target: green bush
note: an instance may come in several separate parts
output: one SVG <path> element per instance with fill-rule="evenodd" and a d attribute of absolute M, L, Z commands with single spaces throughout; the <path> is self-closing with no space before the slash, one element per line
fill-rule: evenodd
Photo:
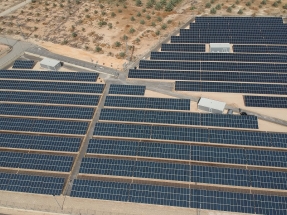
<path fill-rule="evenodd" d="M 132 16 L 130 20 L 133 21 L 135 21 L 135 18 Z"/>
<path fill-rule="evenodd" d="M 120 47 L 121 45 L 122 44 L 118 41 L 116 41 L 115 44 L 116 47 Z"/>
<path fill-rule="evenodd" d="M 240 1 L 238 0 L 236 0 L 236 4 L 240 4 Z"/>
<path fill-rule="evenodd" d="M 243 14 L 243 10 L 241 8 L 238 12 L 238 14 Z"/>
<path fill-rule="evenodd" d="M 160 6 L 165 6 L 167 4 L 166 0 L 160 0 L 160 2 L 158 2 L 162 5 Z"/>
<path fill-rule="evenodd" d="M 149 20 L 151 19 L 151 16 L 150 15 L 146 15 L 146 19 Z"/>
<path fill-rule="evenodd" d="M 111 14 L 112 17 L 115 17 L 116 15 L 113 11 Z"/>
<path fill-rule="evenodd" d="M 251 6 L 251 2 L 250 1 L 246 3 L 246 6 Z"/>
<path fill-rule="evenodd" d="M 209 2 L 207 3 L 206 3 L 205 7 L 208 8 L 212 7 L 211 6 L 211 3 Z"/>
<path fill-rule="evenodd" d="M 73 32 L 72 35 L 73 37 L 77 37 L 77 33 L 75 32 Z"/>
<path fill-rule="evenodd" d="M 123 58 L 127 55 L 123 52 L 122 52 L 118 54 L 120 55 L 119 56 L 122 58 Z"/>
<path fill-rule="evenodd" d="M 140 24 L 144 25 L 145 23 L 145 21 L 144 20 L 140 20 Z"/>
<path fill-rule="evenodd" d="M 165 10 L 166 11 L 172 11 L 174 7 L 172 3 L 173 2 L 170 2 L 166 5 Z"/>
<path fill-rule="evenodd" d="M 140 17 L 141 15 L 141 13 L 139 11 L 137 14 L 137 17 Z"/>
<path fill-rule="evenodd" d="M 230 7 L 235 8 L 237 6 L 234 4 Z"/>
<path fill-rule="evenodd" d="M 164 30 L 168 27 L 166 26 L 168 25 L 164 24 L 160 27 Z"/>
<path fill-rule="evenodd" d="M 232 9 L 233 8 L 229 7 L 227 8 L 227 12 L 231 13 L 232 11 Z"/>
<path fill-rule="evenodd" d="M 155 5 L 155 9 L 157 10 L 161 10 L 162 8 L 162 4 L 159 2 L 158 1 Z"/>
<path fill-rule="evenodd" d="M 102 48 L 98 46 L 95 48 L 96 53 L 97 52 L 98 52 L 102 51 Z"/>
<path fill-rule="evenodd" d="M 160 31 L 158 29 L 155 33 L 156 35 L 160 35 Z"/>
<path fill-rule="evenodd" d="M 131 33 L 131 34 L 135 32 L 135 29 L 134 28 L 130 28 L 129 33 Z"/>
<path fill-rule="evenodd" d="M 147 0 L 149 1 L 146 3 L 146 8 L 152 8 L 153 6 L 153 4 L 151 0 Z"/>
<path fill-rule="evenodd" d="M 264 5 L 268 4 L 267 3 L 267 0 L 262 0 L 261 4 Z"/>
<path fill-rule="evenodd" d="M 117 10 L 119 11 L 117 12 L 122 13 L 122 10 L 120 9 Z"/>
<path fill-rule="evenodd" d="M 152 21 L 151 26 L 155 27 L 157 25 L 155 24 L 157 23 L 153 22 Z"/>
<path fill-rule="evenodd" d="M 136 6 L 140 7 L 141 5 L 142 7 L 142 3 L 141 0 L 136 0 Z"/>
<path fill-rule="evenodd" d="M 162 18 L 161 17 L 157 17 L 157 21 L 160 22 L 162 21 Z"/>
<path fill-rule="evenodd" d="M 215 1 L 216 0 L 211 0 L 211 4 L 213 4 Z"/>
<path fill-rule="evenodd" d="M 216 14 L 216 9 L 214 8 L 213 7 L 210 11 L 211 14 Z"/>
<path fill-rule="evenodd" d="M 271 5 L 274 7 L 278 7 L 278 3 L 276 2 L 275 2 Z"/>
<path fill-rule="evenodd" d="M 103 9 L 104 7 L 104 5 L 100 4 L 100 8 Z"/>
<path fill-rule="evenodd" d="M 102 20 L 98 23 L 100 27 L 105 26 L 103 25 L 107 25 L 107 22 L 103 20 Z"/>
<path fill-rule="evenodd" d="M 287 9 L 287 5 L 286 3 L 283 7 L 283 9 Z"/>
<path fill-rule="evenodd" d="M 220 10 L 221 9 L 221 5 L 219 4 L 217 4 L 215 8 L 216 10 Z"/>
<path fill-rule="evenodd" d="M 96 10 L 94 10 L 94 13 L 97 14 L 99 12 Z"/>

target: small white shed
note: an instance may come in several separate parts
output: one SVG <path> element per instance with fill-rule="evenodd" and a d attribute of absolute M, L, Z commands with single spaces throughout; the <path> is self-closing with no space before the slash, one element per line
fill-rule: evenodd
<path fill-rule="evenodd" d="M 220 114 L 224 113 L 223 112 L 226 104 L 227 103 L 205 98 L 201 98 L 198 103 L 198 109 L 212 113 Z"/>
<path fill-rule="evenodd" d="M 50 70 L 55 70 L 55 71 L 59 69 L 61 66 L 61 62 L 57 60 L 46 58 L 45 58 L 40 62 L 40 66 L 43 68 Z"/>
<path fill-rule="evenodd" d="M 229 53 L 230 51 L 230 44 L 228 43 L 210 43 L 210 53 Z"/>

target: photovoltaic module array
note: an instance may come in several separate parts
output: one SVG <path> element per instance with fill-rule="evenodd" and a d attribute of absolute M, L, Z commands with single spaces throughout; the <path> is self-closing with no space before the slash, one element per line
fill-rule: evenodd
<path fill-rule="evenodd" d="M 13 65 L 12 68 L 23 69 L 31 69 L 35 66 L 34 65 L 35 62 L 31 60 L 16 60 Z"/>
<path fill-rule="evenodd" d="M 114 94 L 131 95 L 144 95 L 146 87 L 145 86 L 133 85 L 116 85 L 112 84 L 111 86 L 110 84 L 109 94 Z"/>
<path fill-rule="evenodd" d="M 31 71 L 21 70 L 0 70 L 0 78 L 13 79 L 26 79 L 45 80 L 49 80 L 70 81 L 76 81 L 91 82 L 95 82 L 97 79 L 99 74 L 98 73 L 78 72 L 65 72 L 45 71 L 37 71 L 29 70 Z"/>
<path fill-rule="evenodd" d="M 250 116 L 232 115 L 214 114 L 194 113 L 188 112 L 156 111 L 137 110 L 115 109 L 102 109 L 101 111 L 100 120 L 116 121 L 137 122 L 155 124 L 153 123 L 168 124 L 195 125 L 200 126 L 231 127 L 257 129 L 258 127 L 257 117 L 249 115 Z"/>
<path fill-rule="evenodd" d="M 287 97 L 280 97 L 262 96 L 250 96 L 244 95 L 243 97 L 245 106 L 250 107 L 259 107 L 276 108 L 287 108 Z"/>

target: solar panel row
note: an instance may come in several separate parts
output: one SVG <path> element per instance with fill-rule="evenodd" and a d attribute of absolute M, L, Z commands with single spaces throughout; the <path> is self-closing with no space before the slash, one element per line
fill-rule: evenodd
<path fill-rule="evenodd" d="M 270 166 L 283 167 L 287 167 L 287 153 L 283 152 L 266 150 L 267 151 L 260 150 L 229 148 L 206 146 L 196 146 L 179 144 L 159 143 L 139 142 L 112 140 L 103 140 L 91 139 L 86 153 L 106 154 L 121 155 L 131 156 L 154 157 L 172 159 L 194 160 L 198 161 L 211 162 L 228 163 L 244 165 Z"/>
<path fill-rule="evenodd" d="M 130 69 L 128 77 L 131 78 L 155 79 L 179 80 L 195 80 L 210 81 L 245 82 L 251 82 L 274 83 L 287 83 L 287 74 L 269 73 L 256 73 L 234 72 L 223 72 L 191 71 L 179 71 L 157 70 L 134 69 Z"/>
<path fill-rule="evenodd" d="M 81 138 L 56 137 L 48 136 L 39 136 L 41 135 L 34 136 L 28 135 L 14 134 L 10 134 L 0 133 L 0 147 L 11 148 L 20 148 L 24 149 L 41 150 L 62 151 L 73 152 L 77 152 L 80 146 L 81 140 Z"/>
<path fill-rule="evenodd" d="M 115 107 L 123 107 L 138 108 L 159 109 L 184 110 L 190 110 L 190 100 L 186 99 L 179 99 L 159 98 L 139 97 L 116 96 L 107 96 L 105 102 L 104 106 Z"/>
<path fill-rule="evenodd" d="M 286 73 L 287 69 L 286 64 L 261 63 L 246 63 L 224 62 L 191 62 L 169 61 L 165 61 L 145 60 L 141 60 L 139 66 L 140 69 L 151 69 L 174 70 L 191 70 L 200 71 L 204 70 L 209 71 L 234 71 L 255 72 L 282 73 Z"/>
<path fill-rule="evenodd" d="M 20 104 L 0 104 L 0 115 L 10 115 L 23 116 L 44 117 L 65 118 L 86 119 L 91 119 L 93 115 L 94 109 L 92 108 L 71 107 L 55 106 L 30 105 L 28 105 Z"/>
<path fill-rule="evenodd" d="M 31 92 L 18 92 L 0 91 L 0 100 L 3 101 L 13 102 L 17 102 L 42 103 L 65 104 L 76 105 L 87 105 L 96 106 L 98 103 L 100 96 L 98 95 L 94 95 L 72 94 L 59 94 L 53 93 Z"/>
<path fill-rule="evenodd" d="M 190 52 L 205 52 L 205 44 L 174 44 L 168 43 L 170 44 L 162 44 L 161 49 L 161 51 L 167 51 Z"/>
<path fill-rule="evenodd" d="M 203 25 L 199 25 L 195 24 L 197 25 L 192 25 L 190 29 L 180 29 L 180 36 L 187 37 L 201 37 L 199 38 L 210 37 L 212 34 L 212 37 L 218 37 L 223 36 L 223 37 L 227 36 L 232 37 L 239 37 L 243 38 L 248 37 L 257 37 L 259 36 L 265 38 L 271 38 L 278 39 L 282 37 L 283 35 L 287 33 L 287 29 L 284 24 L 278 31 L 278 34 L 274 35 L 273 31 L 269 29 L 266 29 L 256 26 L 252 29 L 248 28 L 244 28 L 219 29 L 221 30 L 214 28 L 205 28 L 201 26 Z M 225 26 L 229 26 L 227 25 L 225 24 Z"/>
<path fill-rule="evenodd" d="M 195 23 L 221 23 L 227 22 L 232 24 L 235 23 L 235 24 L 238 23 L 246 24 L 246 20 L 247 21 L 250 23 L 256 23 L 260 24 L 264 26 L 268 24 L 276 24 L 283 25 L 283 21 L 281 17 L 230 17 L 226 16 L 220 17 L 211 17 L 197 16 L 195 19 Z M 194 23 L 190 23 L 193 24 L 195 24 Z"/>
<path fill-rule="evenodd" d="M 250 96 L 244 95 L 243 97 L 245 106 L 252 107 L 258 107 L 275 108 L 287 108 L 287 97 L 277 97 L 259 96 Z"/>
<path fill-rule="evenodd" d="M 118 176 L 145 178 L 165 180 L 170 180 L 203 183 L 236 186 L 254 187 L 286 190 L 287 186 L 286 180 L 287 174 L 286 172 L 279 172 L 256 170 L 251 170 L 231 168 L 217 167 L 183 164 L 160 162 L 115 159 L 99 158 L 83 158 L 80 169 L 80 173 L 87 174 L 94 174 Z"/>
<path fill-rule="evenodd" d="M 62 189 L 64 182 L 64 178 L 60 178 L 44 176 L 27 175 L 19 174 L 0 173 L 0 190 L 5 190 L 19 192 L 24 192 L 41 194 L 52 195 L 60 195 L 62 191 Z"/>
<path fill-rule="evenodd" d="M 16 60 L 13 65 L 12 68 L 20 68 L 27 69 L 31 69 L 35 66 L 34 65 L 35 62 L 31 60 Z"/>
<path fill-rule="evenodd" d="M 92 93 L 102 93 L 105 86 L 104 84 L 99 84 L 81 83 L 53 82 L 49 82 L 27 81 L 22 81 L 4 80 L 0 80 L 0 89 L 5 89 L 10 90 L 8 89 L 17 90 L 24 90 L 45 91 L 52 91 L 71 92 Z"/>
<path fill-rule="evenodd" d="M 287 95 L 287 89 L 286 85 L 276 84 L 262 84 L 239 83 L 217 82 L 194 82 L 180 81 L 176 81 L 175 84 L 175 90 L 178 91 L 188 91 L 209 92 L 215 92 L 236 93 L 242 93 L 263 94 L 283 95 Z"/>
<path fill-rule="evenodd" d="M 30 79 L 45 80 L 49 80 L 70 81 L 80 81 L 95 82 L 97 79 L 99 74 L 98 73 L 80 72 L 66 72 L 46 71 L 37 71 L 29 70 L 31 71 L 23 70 L 0 70 L 0 78 L 15 79 Z"/>
<path fill-rule="evenodd" d="M 0 130 L 13 131 L 39 132 L 50 133 L 72 134 L 76 134 L 83 135 L 85 134 L 89 123 L 87 122 L 73 122 L 69 121 L 49 120 L 27 119 L 10 118 L 6 118 L 0 117 Z"/>
<path fill-rule="evenodd" d="M 144 95 L 146 87 L 147 86 L 131 85 L 117 85 L 111 84 L 109 90 L 109 94 L 115 94 L 132 95 Z"/>
<path fill-rule="evenodd" d="M 153 185 L 147 185 L 111 182 L 80 180 L 75 180 L 71 195 L 72 197 L 76 197 L 100 199 L 119 201 L 125 201 L 152 204 L 185 207 L 237 212 L 250 213 L 285 215 L 286 204 L 287 200 L 286 197 L 257 195 L 238 193 L 233 192 L 215 191 L 200 190 Z"/>
<path fill-rule="evenodd" d="M 13 152 L 2 152 L 1 150 L 0 155 L 0 166 L 3 167 L 20 168 L 24 169 L 28 169 L 45 170 L 50 171 L 69 172 L 72 165 L 73 159 L 73 157 L 69 156 L 58 156 L 54 155 L 36 154 L 23 153 Z"/>
<path fill-rule="evenodd" d="M 267 37 L 258 35 L 259 36 L 252 36 L 244 37 L 237 35 L 239 36 L 230 36 L 222 34 L 220 37 L 219 35 L 201 36 L 201 35 L 196 37 L 192 36 L 171 36 L 171 43 L 221 43 L 242 44 L 285 44 L 287 43 L 287 39 L 282 35 L 281 37 L 275 38 L 272 36 Z"/>
<path fill-rule="evenodd" d="M 287 52 L 287 46 L 269 46 L 249 45 L 233 45 L 233 50 L 234 52 L 249 53 L 277 53 L 286 54 Z"/>
<path fill-rule="evenodd" d="M 258 129 L 257 117 L 249 115 L 248 116 L 234 115 L 213 114 L 197 113 L 186 112 L 156 111 L 136 110 L 114 109 L 106 109 L 101 110 L 100 120 L 118 121 L 137 122 L 150 123 L 173 124 L 191 125 L 204 126 L 229 127 L 243 128 Z"/>
<path fill-rule="evenodd" d="M 172 140 L 187 141 L 198 142 L 205 142 L 225 144 L 246 145 L 287 148 L 287 134 L 283 133 L 263 132 L 246 131 L 232 130 L 227 130 L 204 128 L 193 128 L 171 127 L 164 126 L 136 125 L 119 124 L 109 123 L 97 123 L 94 131 L 94 135 L 103 136 L 113 136 L 124 137 L 145 138 L 153 139 Z"/>
<path fill-rule="evenodd" d="M 188 53 L 168 52 L 151 52 L 150 60 L 172 60 L 193 61 L 231 61 L 236 62 L 240 61 L 245 62 L 272 62 L 285 63 L 287 60 L 287 55 L 267 54 L 244 54 L 222 53 Z"/>

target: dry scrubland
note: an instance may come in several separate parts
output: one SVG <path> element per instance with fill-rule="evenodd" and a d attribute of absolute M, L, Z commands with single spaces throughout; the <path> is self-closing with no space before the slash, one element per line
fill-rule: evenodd
<path fill-rule="evenodd" d="M 0 34 L 4 34 L 20 39 L 24 38 L 29 41 L 34 42 L 54 52 L 81 59 L 89 60 L 92 59 L 102 65 L 111 66 L 112 61 L 115 68 L 122 68 L 122 64 L 128 59 L 129 61 L 134 46 L 133 60 L 145 52 L 161 38 L 189 19 L 191 15 L 205 15 L 209 14 L 224 15 L 237 15 L 238 13 L 244 15 L 284 15 L 286 12 L 284 8 L 287 0 L 282 1 L 260 0 L 223 0 L 197 1 L 183 0 L 54 0 L 50 1 L 46 0 L 33 0 L 33 2 L 5 17 L 0 17 Z M 1 0 L 0 8 L 8 2 L 13 2 L 10 0 L 5 1 Z"/>
<path fill-rule="evenodd" d="M 0 0 L 0 13 L 14 6 L 15 5 L 16 5 L 26 0 Z"/>

